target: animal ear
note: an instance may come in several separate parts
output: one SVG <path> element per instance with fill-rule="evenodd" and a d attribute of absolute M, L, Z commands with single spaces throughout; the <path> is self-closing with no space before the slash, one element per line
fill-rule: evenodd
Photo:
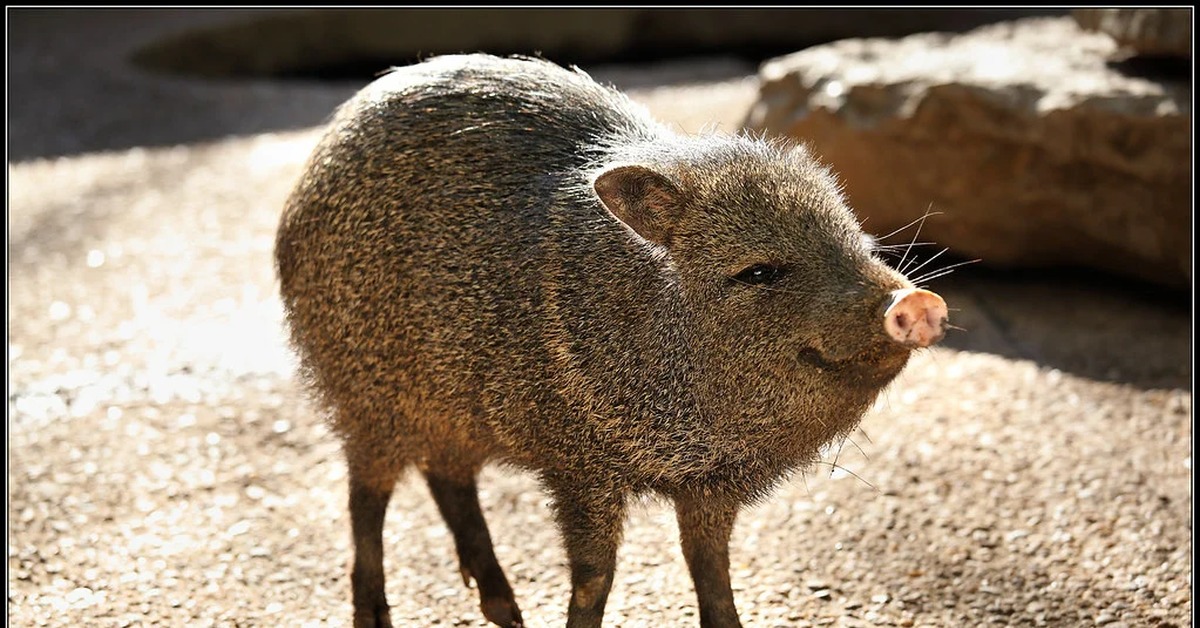
<path fill-rule="evenodd" d="M 648 241 L 663 245 L 668 245 L 681 212 L 682 200 L 680 192 L 668 178 L 653 170 L 642 166 L 632 165 L 614 167 L 603 172 L 596 178 L 593 186 L 602 203 L 612 215 Z"/>

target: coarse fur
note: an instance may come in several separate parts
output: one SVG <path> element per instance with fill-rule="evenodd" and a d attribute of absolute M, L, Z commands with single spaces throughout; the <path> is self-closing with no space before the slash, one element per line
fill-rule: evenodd
<path fill-rule="evenodd" d="M 652 492 L 675 500 L 687 562 L 696 581 L 703 625 L 738 625 L 728 581 L 728 536 L 738 509 L 764 496 L 788 473 L 813 462 L 820 447 L 853 429 L 879 392 L 903 367 L 911 350 L 888 340 L 878 320 L 888 293 L 912 284 L 873 256 L 832 177 L 805 149 L 738 136 L 684 136 L 667 129 L 621 94 L 573 71 L 536 59 L 467 55 L 436 58 L 384 75 L 339 109 L 287 204 L 277 237 L 277 265 L 292 338 L 308 380 L 342 439 L 350 473 L 350 505 L 356 548 L 353 578 L 356 626 L 388 625 L 379 537 L 388 496 L 404 468 L 420 469 L 455 537 L 464 575 L 479 581 L 484 615 L 499 625 L 521 625 L 520 613 L 495 558 L 475 494 L 475 477 L 485 462 L 502 461 L 537 472 L 552 498 L 573 573 L 569 626 L 597 626 L 601 619 L 629 496 Z M 769 284 L 738 280 L 756 265 L 778 271 Z"/>

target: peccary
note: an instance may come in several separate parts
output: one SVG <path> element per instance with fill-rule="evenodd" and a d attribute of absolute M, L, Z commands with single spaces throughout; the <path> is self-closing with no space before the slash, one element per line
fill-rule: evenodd
<path fill-rule="evenodd" d="M 496 460 L 535 472 L 549 494 L 571 569 L 568 627 L 600 626 L 630 496 L 652 493 L 674 500 L 684 555 L 695 584 L 702 626 L 739 626 L 729 579 L 728 541 L 739 508 L 767 495 L 782 478 L 817 460 L 820 447 L 852 430 L 880 391 L 901 371 L 913 349 L 939 341 L 947 324 L 946 303 L 879 261 L 844 202 L 834 178 L 805 149 L 739 136 L 686 136 L 670 131 L 622 95 L 585 75 L 538 59 L 463 55 L 439 57 L 394 71 L 374 81 L 338 110 L 287 204 L 276 241 L 277 268 L 290 328 L 307 379 L 343 441 L 349 472 L 349 507 L 355 552 L 351 576 L 355 627 L 389 626 L 381 548 L 385 510 L 395 483 L 408 466 L 420 469 L 454 540 L 464 579 L 477 581 L 483 615 L 500 626 L 521 626 L 522 616 L 496 557 L 477 497 L 476 476 L 484 464 Z"/>

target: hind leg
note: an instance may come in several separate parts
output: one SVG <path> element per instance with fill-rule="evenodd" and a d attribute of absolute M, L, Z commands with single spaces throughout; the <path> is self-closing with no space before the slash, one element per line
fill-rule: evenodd
<path fill-rule="evenodd" d="M 350 471 L 349 504 L 353 540 L 355 549 L 351 578 L 355 628 L 392 628 L 385 593 L 385 582 L 383 562 L 382 534 L 387 507 L 395 481 L 395 476 L 381 482 L 351 465 Z"/>
<path fill-rule="evenodd" d="M 485 617 L 492 623 L 508 628 L 517 628 L 523 625 L 521 614 L 513 596 L 513 592 L 495 556 L 492 541 L 479 504 L 475 474 L 479 471 L 477 466 L 468 473 L 449 473 L 434 469 L 425 472 L 426 479 L 434 499 L 453 536 L 464 581 L 469 587 L 469 580 L 473 578 L 479 588 L 481 609 Z"/>

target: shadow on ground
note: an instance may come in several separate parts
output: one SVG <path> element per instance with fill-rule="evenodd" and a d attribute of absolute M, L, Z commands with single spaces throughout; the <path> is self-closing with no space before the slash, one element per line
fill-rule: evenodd
<path fill-rule="evenodd" d="M 943 294 L 953 309 L 952 322 L 965 330 L 953 330 L 942 344 L 951 349 L 995 354 L 1012 359 L 1022 359 L 1093 380 L 1127 384 L 1142 388 L 1189 388 L 1191 379 L 1191 316 L 1188 295 L 1092 272 L 1067 270 L 1007 271 L 971 266 L 933 284 L 934 289 Z"/>

